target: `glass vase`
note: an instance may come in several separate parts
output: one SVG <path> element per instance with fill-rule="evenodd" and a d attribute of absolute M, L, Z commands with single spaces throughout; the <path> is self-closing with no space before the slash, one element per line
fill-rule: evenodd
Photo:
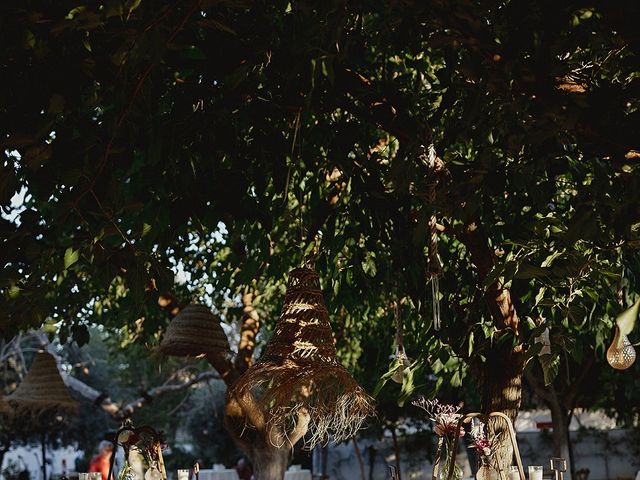
<path fill-rule="evenodd" d="M 476 474 L 476 480 L 498 480 L 499 476 L 499 472 L 492 466 L 489 460 L 486 456 L 481 456 L 480 466 Z"/>
<path fill-rule="evenodd" d="M 440 438 L 436 462 L 438 466 L 438 471 L 437 480 L 460 480 L 462 477 L 462 471 L 457 463 L 454 460 L 453 467 L 453 471 L 449 472 L 452 456 L 456 457 L 457 451 L 457 438 L 453 438 L 449 436 Z"/>

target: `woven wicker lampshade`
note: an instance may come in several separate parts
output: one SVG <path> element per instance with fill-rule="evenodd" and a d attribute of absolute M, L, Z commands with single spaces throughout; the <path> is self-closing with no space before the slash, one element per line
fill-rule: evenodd
<path fill-rule="evenodd" d="M 207 306 L 196 304 L 190 304 L 178 313 L 169 325 L 159 348 L 160 352 L 166 355 L 179 356 L 201 357 L 207 355 L 214 355 L 230 351 L 228 340 L 218 320 Z"/>
<path fill-rule="evenodd" d="M 335 342 L 328 319 L 328 314 L 319 284 L 319 276 L 314 270 L 304 267 L 290 271 L 288 285 L 282 312 L 272 337 L 268 343 L 263 357 L 243 374 L 227 393 L 232 401 L 251 395 L 266 414 L 268 421 L 282 426 L 285 431 L 282 438 L 271 439 L 272 443 L 282 443 L 287 437 L 286 428 L 294 425 L 299 413 L 305 413 L 309 419 L 305 447 L 311 448 L 320 443 L 326 442 L 330 433 L 336 443 L 354 435 L 367 417 L 374 414 L 373 400 L 339 362 L 336 356 Z"/>
<path fill-rule="evenodd" d="M 27 374 L 23 380 L 12 394 L 4 398 L 6 403 L 19 409 L 29 410 L 36 413 L 52 409 L 67 409 L 76 410 L 79 404 L 71 398 L 68 388 L 64 383 L 59 371 L 55 360 L 52 355 L 46 352 L 38 352 Z"/>

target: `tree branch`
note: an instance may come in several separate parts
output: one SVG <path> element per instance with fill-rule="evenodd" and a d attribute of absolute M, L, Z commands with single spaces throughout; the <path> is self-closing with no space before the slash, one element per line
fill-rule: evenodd
<path fill-rule="evenodd" d="M 557 403 L 557 400 L 551 392 L 542 385 L 537 377 L 533 373 L 530 369 L 526 369 L 524 373 L 526 379 L 532 389 L 537 396 L 550 406 L 553 403 Z"/>
<path fill-rule="evenodd" d="M 128 417 L 138 409 L 150 403 L 154 399 L 167 394 L 179 392 L 187 389 L 199 383 L 215 379 L 221 379 L 221 375 L 217 372 L 213 371 L 208 371 L 202 372 L 185 382 L 176 384 L 167 384 L 152 388 L 148 390 L 138 398 L 122 406 L 120 406 L 112 401 L 106 393 L 97 390 L 60 369 L 61 359 L 55 349 L 55 346 L 51 343 L 43 332 L 36 332 L 35 335 L 41 343 L 44 349 L 53 356 L 57 364 L 63 380 L 67 387 L 83 398 L 97 405 L 114 419 L 119 420 Z"/>
<path fill-rule="evenodd" d="M 494 256 L 489 245 L 489 239 L 482 225 L 478 221 L 474 221 L 467 224 L 464 230 L 459 237 L 469 252 L 472 262 L 476 267 L 478 271 L 478 280 L 481 285 L 495 265 Z M 502 328 L 511 327 L 517 337 L 519 335 L 519 319 L 511 299 L 510 291 L 502 286 L 498 280 L 487 287 L 485 294 L 486 299 L 497 327 Z"/>
<path fill-rule="evenodd" d="M 298 411 L 298 415 L 295 427 L 290 434 L 289 437 L 292 447 L 307 433 L 310 420 L 310 418 L 306 409 L 302 409 Z"/>
<path fill-rule="evenodd" d="M 144 395 L 121 407 L 117 416 L 119 418 L 126 418 L 145 405 L 151 403 L 154 399 L 167 394 L 179 392 L 187 389 L 199 383 L 215 379 L 221 379 L 220 375 L 214 371 L 208 371 L 200 373 L 188 381 L 180 384 L 164 385 L 153 388 L 144 393 Z"/>
<path fill-rule="evenodd" d="M 257 312 L 253 306 L 253 293 L 245 293 L 242 298 L 243 308 L 243 312 L 241 320 L 241 325 L 240 340 L 238 346 L 238 352 L 235 359 L 234 366 L 238 373 L 243 373 L 252 365 L 254 351 L 256 343 L 256 339 L 260 326 L 260 320 Z"/>
<path fill-rule="evenodd" d="M 591 370 L 595 360 L 595 353 L 587 359 L 587 363 L 581 366 L 581 372 L 577 379 L 570 385 L 566 395 L 564 399 L 564 405 L 567 409 L 572 410 L 575 406 L 575 401 L 577 396 L 579 392 L 580 387 L 586 378 L 591 374 Z"/>

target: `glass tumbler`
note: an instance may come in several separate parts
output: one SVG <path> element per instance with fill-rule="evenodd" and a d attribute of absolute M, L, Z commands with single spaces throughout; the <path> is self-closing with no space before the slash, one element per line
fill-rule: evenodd
<path fill-rule="evenodd" d="M 190 475 L 190 470 L 188 469 L 178 469 L 177 472 L 177 480 L 189 480 Z"/>
<path fill-rule="evenodd" d="M 528 480 L 542 480 L 543 474 L 543 467 L 541 466 L 529 466 L 528 469 Z"/>

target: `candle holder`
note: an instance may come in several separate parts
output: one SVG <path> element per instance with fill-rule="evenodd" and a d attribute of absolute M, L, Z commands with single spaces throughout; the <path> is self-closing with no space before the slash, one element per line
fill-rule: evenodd
<path fill-rule="evenodd" d="M 563 480 L 563 476 L 567 469 L 567 463 L 565 459 L 557 457 L 550 458 L 550 467 L 554 474 L 554 480 Z"/>

